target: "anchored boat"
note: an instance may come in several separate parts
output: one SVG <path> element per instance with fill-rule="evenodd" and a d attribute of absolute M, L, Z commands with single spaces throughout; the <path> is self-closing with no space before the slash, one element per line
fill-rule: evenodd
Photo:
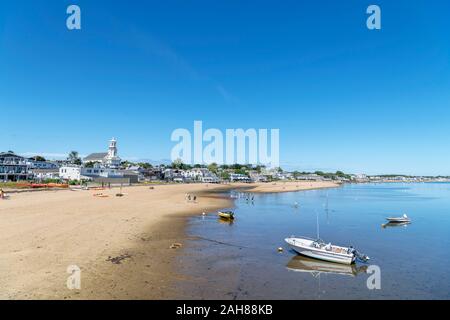
<path fill-rule="evenodd" d="M 365 262 L 369 260 L 369 257 L 361 254 L 352 247 L 344 247 L 325 243 L 322 239 L 313 239 L 305 237 L 291 237 L 284 239 L 293 250 L 302 255 L 313 258 L 326 261 L 350 265 L 359 259 Z"/>
<path fill-rule="evenodd" d="M 390 217 L 386 219 L 391 223 L 410 223 L 411 221 L 411 220 L 405 213 L 403 216 L 399 217 Z"/>
<path fill-rule="evenodd" d="M 230 211 L 219 211 L 218 214 L 221 219 L 230 220 L 234 220 L 234 212 Z"/>

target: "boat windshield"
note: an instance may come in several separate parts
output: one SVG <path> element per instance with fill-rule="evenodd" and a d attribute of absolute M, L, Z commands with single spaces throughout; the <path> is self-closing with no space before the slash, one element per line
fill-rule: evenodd
<path fill-rule="evenodd" d="M 324 241 L 323 240 L 319 238 L 320 239 L 316 239 L 312 244 L 313 247 L 319 248 L 325 245 L 326 245 Z"/>

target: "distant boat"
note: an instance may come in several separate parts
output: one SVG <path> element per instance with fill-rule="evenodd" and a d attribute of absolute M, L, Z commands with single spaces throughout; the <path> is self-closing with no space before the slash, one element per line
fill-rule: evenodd
<path fill-rule="evenodd" d="M 296 256 L 291 259 L 287 265 L 287 269 L 292 271 L 310 273 L 314 276 L 318 275 L 322 273 L 334 274 L 352 276 L 356 276 L 360 273 L 365 273 L 367 270 L 367 266 L 363 265 L 363 266 L 358 267 L 354 264 L 350 265 L 346 265 L 327 262 L 309 258 L 302 256 Z"/>
<path fill-rule="evenodd" d="M 221 219 L 230 220 L 234 220 L 234 212 L 230 211 L 220 211 L 219 210 L 218 215 Z"/>
<path fill-rule="evenodd" d="M 319 239 L 316 240 L 305 237 L 291 237 L 285 239 L 289 246 L 295 251 L 300 254 L 308 257 L 326 261 L 351 265 L 359 257 L 363 260 L 367 260 L 370 258 L 360 255 L 353 247 L 345 247 L 334 245 L 330 243 L 326 244 L 323 240 Z"/>
<path fill-rule="evenodd" d="M 399 217 L 390 217 L 385 219 L 392 223 L 410 223 L 411 221 L 411 220 L 405 213 L 403 216 Z"/>

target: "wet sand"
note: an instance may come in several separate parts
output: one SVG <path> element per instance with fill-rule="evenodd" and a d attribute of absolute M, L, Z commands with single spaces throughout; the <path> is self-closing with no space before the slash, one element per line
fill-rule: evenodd
<path fill-rule="evenodd" d="M 252 188 L 248 191 L 255 193 L 270 193 L 291 192 L 314 189 L 328 188 L 332 188 L 340 185 L 331 181 L 325 181 L 321 182 L 315 181 L 293 181 L 283 182 L 277 181 L 279 182 L 275 182 L 261 183 L 251 184 Z"/>
<path fill-rule="evenodd" d="M 220 196 L 220 191 L 238 188 L 250 188 L 250 192 L 279 192 L 292 191 L 299 188 L 298 182 L 283 184 L 250 184 L 209 185 L 201 184 L 179 185 L 157 185 L 151 190 L 149 186 L 129 187 L 123 189 L 124 197 L 115 197 L 119 189 L 89 191 L 83 190 L 46 191 L 14 194 L 10 194 L 8 200 L 0 200 L 0 269 L 0 299 L 169 299 L 177 296 L 172 284 L 183 277 L 177 271 L 175 258 L 179 249 L 170 249 L 175 242 L 183 245 L 187 238 L 185 227 L 187 218 L 234 205 L 230 199 Z M 81 290 L 68 290 L 66 284 L 68 275 L 67 267 L 76 264 L 81 270 Z M 309 183 L 301 183 L 304 189 L 331 187 L 331 183 Z M 185 200 L 186 193 L 198 195 L 196 203 Z M 103 193 L 107 198 L 93 197 L 94 193 Z"/>

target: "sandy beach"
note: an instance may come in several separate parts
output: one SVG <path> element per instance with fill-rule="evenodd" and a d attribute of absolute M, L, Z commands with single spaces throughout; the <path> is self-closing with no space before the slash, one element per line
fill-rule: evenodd
<path fill-rule="evenodd" d="M 199 184 L 165 185 L 128 187 L 123 189 L 124 197 L 115 197 L 119 189 L 101 190 L 72 190 L 11 193 L 7 200 L 0 200 L 0 288 L 0 299 L 169 299 L 176 296 L 170 284 L 181 278 L 172 262 L 175 256 L 187 239 L 185 225 L 188 217 L 232 206 L 231 199 L 219 195 L 218 191 L 236 188 L 244 188 L 251 192 L 282 192 L 333 187 L 338 185 L 331 182 L 279 182 L 275 183 L 214 185 Z M 76 264 L 81 270 L 81 290 L 69 290 L 66 285 L 68 276 L 67 267 Z M 197 196 L 197 202 L 186 201 L 186 193 Z M 170 248 L 173 243 L 180 243 L 181 247 L 177 249 Z M 108 197 L 94 197 L 94 193 L 102 193 Z"/>

